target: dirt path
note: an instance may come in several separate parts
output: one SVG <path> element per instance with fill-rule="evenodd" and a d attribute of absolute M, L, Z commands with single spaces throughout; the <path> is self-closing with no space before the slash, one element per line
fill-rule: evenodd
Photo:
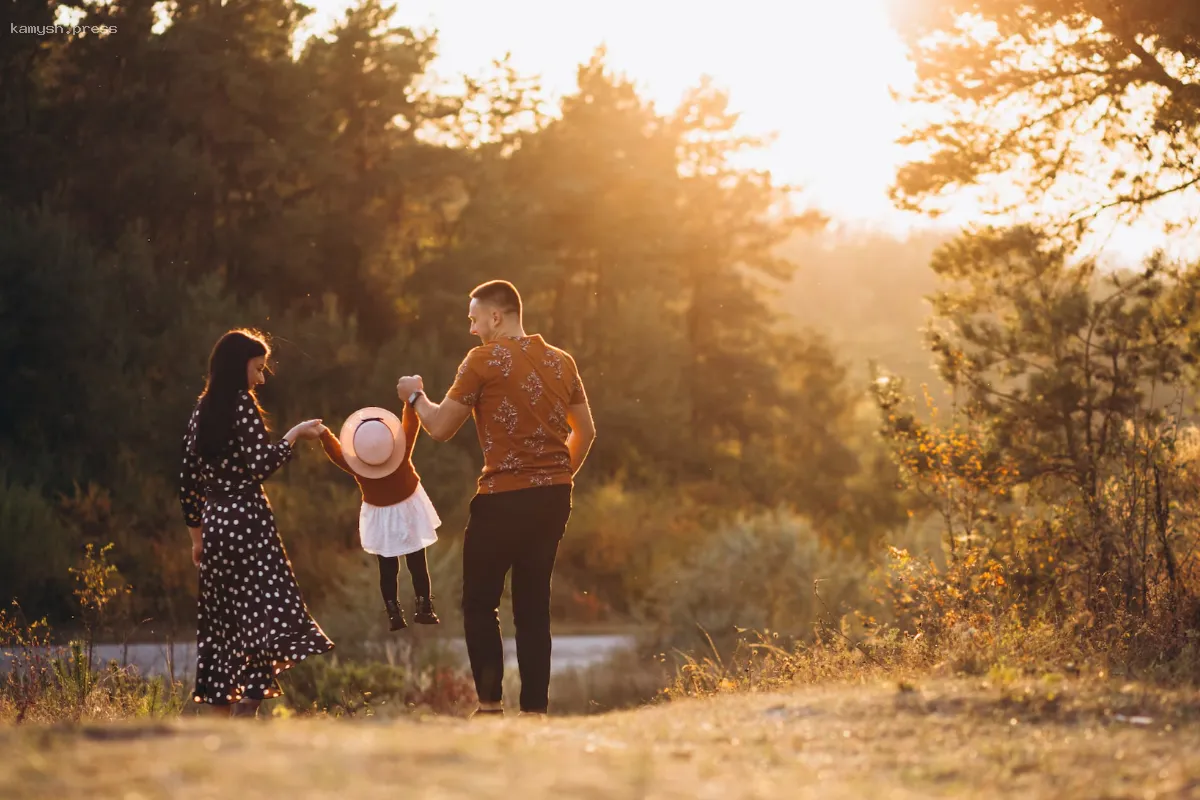
<path fill-rule="evenodd" d="M 1038 685 L 1027 691 L 999 690 L 959 681 L 932 684 L 911 691 L 888 685 L 805 688 L 786 693 L 726 696 L 587 718 L 516 719 L 476 722 L 445 718 L 326 720 L 219 721 L 208 718 L 159 725 L 84 726 L 78 729 L 0 729 L 0 798 L 29 798 L 399 798 L 798 798 L 1037 797 L 1138 798 L 1200 797 L 1200 703 L 1195 695 L 1145 697 L 1132 690 L 1086 695 Z"/>

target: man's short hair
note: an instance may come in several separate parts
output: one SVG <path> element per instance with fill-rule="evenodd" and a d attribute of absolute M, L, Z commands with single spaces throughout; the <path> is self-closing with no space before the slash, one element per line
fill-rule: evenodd
<path fill-rule="evenodd" d="M 477 286 L 470 294 L 471 298 L 494 306 L 506 313 L 515 313 L 520 317 L 523 313 L 521 297 L 513 284 L 504 280 L 493 280 Z"/>

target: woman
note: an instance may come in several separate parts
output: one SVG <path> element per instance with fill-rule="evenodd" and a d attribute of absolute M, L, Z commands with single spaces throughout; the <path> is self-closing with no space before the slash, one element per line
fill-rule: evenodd
<path fill-rule="evenodd" d="M 276 676 L 304 658 L 331 650 L 334 646 L 306 609 L 280 537 L 262 483 L 291 458 L 296 440 L 318 438 L 323 427 L 320 420 L 307 420 L 288 431 L 281 440 L 272 444 L 253 390 L 263 383 L 269 351 L 266 341 L 255 333 L 236 329 L 225 334 L 212 349 L 206 386 L 195 407 L 185 436 L 180 496 L 184 517 L 191 534 L 193 560 L 200 572 L 195 704 L 208 703 L 227 716 L 235 703 L 242 703 L 248 714 L 255 715 L 262 700 L 282 695 Z"/>

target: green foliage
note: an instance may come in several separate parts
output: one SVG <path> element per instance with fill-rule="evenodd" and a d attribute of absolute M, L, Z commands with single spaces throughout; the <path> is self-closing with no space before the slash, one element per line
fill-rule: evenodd
<path fill-rule="evenodd" d="M 88 625 L 98 624 L 102 621 L 111 604 L 122 592 L 119 573 L 116 567 L 108 562 L 108 555 L 114 546 L 111 542 L 96 552 L 93 544 L 87 543 L 82 567 L 69 569 L 76 579 L 75 595 L 85 616 L 93 621 Z"/>
<path fill-rule="evenodd" d="M 931 646 L 964 629 L 988 632 L 1001 617 L 1014 612 L 1017 625 L 1044 617 L 1131 664 L 1172 657 L 1186 649 L 1198 588 L 1195 468 L 1184 398 L 1194 378 L 1193 312 L 1199 271 L 1151 259 L 1139 274 L 1099 274 L 1091 263 L 1069 264 L 1061 246 L 1027 228 L 971 234 L 940 250 L 933 265 L 944 286 L 933 298 L 935 315 L 928 337 L 944 377 L 959 402 L 944 419 L 936 412 L 918 420 L 897 381 L 880 378 L 875 393 L 883 418 L 882 433 L 895 454 L 914 512 L 938 514 L 950 563 L 945 570 L 900 552 L 902 568 L 889 583 L 889 604 L 907 628 L 922 632 Z"/>
<path fill-rule="evenodd" d="M 429 668 L 417 673 L 403 667 L 380 662 L 363 662 L 343 661 L 334 656 L 323 659 L 309 659 L 295 666 L 284 675 L 286 707 L 294 712 L 321 713 L 336 716 L 375 715 L 381 713 L 397 714 L 417 710 L 441 714 L 468 714 L 475 699 L 474 688 L 470 677 L 461 670 L 448 667 Z"/>
<path fill-rule="evenodd" d="M 114 662 L 99 670 L 92 668 L 86 642 L 75 640 L 62 649 L 52 647 L 51 630 L 44 619 L 28 622 L 18 605 L 0 611 L 0 651 L 7 663 L 5 673 L 0 678 L 0 720 L 20 722 L 71 722 L 136 718 L 178 717 L 185 705 L 186 691 L 182 685 L 159 677 L 145 678 L 134 667 L 120 667 Z"/>
<path fill-rule="evenodd" d="M 687 652 L 705 648 L 706 642 L 722 653 L 730 652 L 745 630 L 777 632 L 789 641 L 810 639 L 820 618 L 865 604 L 866 562 L 830 551 L 806 521 L 779 513 L 729 524 L 705 542 L 698 542 L 684 562 L 657 571 L 651 594 L 649 616 L 656 629 L 646 646 L 652 650 L 676 649 Z"/>
<path fill-rule="evenodd" d="M 64 523 L 54 507 L 36 488 L 14 485 L 0 475 L 0 586 L 4 587 L 3 601 L 11 602 L 17 598 L 47 614 L 64 615 L 69 612 L 71 590 L 67 575 L 79 537 L 77 532 Z"/>
<path fill-rule="evenodd" d="M 489 277 L 513 279 L 525 295 L 528 325 L 577 356 L 601 432 L 576 496 L 610 482 L 644 486 L 643 508 L 664 489 L 717 503 L 716 518 L 742 507 L 789 507 L 814 517 L 829 542 L 865 544 L 895 517 L 887 502 L 867 502 L 888 480 L 870 457 L 860 462 L 852 393 L 837 358 L 822 341 L 784 329 L 769 299 L 770 283 L 787 280 L 794 268 L 776 249 L 792 232 L 820 224 L 814 215 L 794 211 L 769 175 L 735 167 L 738 155 L 761 144 L 738 134 L 726 96 L 703 83 L 670 113 L 657 110 L 598 56 L 579 70 L 578 89 L 551 118 L 525 80 L 504 64 L 461 97 L 425 80 L 436 40 L 393 25 L 388 7 L 364 0 L 326 37 L 297 43 L 296 30 L 309 10 L 295 2 L 176 3 L 161 33 L 146 3 L 121 0 L 82 9 L 85 24 L 118 25 L 120 36 L 57 37 L 1 57 L 0 126 L 4 164 L 30 180 L 0 187 L 0 448 L 8 467 L 0 508 L 20 523 L 0 534 L 14 572 L 13 591 L 32 608 L 66 622 L 61 567 L 88 544 L 116 543 L 113 564 L 135 589 L 127 612 L 150 634 L 191 627 L 196 584 L 175 499 L 179 441 L 203 379 L 209 347 L 224 330 L 248 325 L 272 334 L 274 373 L 260 395 L 275 430 L 318 415 L 334 427 L 358 406 L 394 404 L 395 377 L 420 372 L 434 394 L 448 387 L 467 348 L 466 292 Z M 337 604 L 337 574 L 358 559 L 354 484 L 311 447 L 268 487 L 286 545 L 310 605 Z M 463 523 L 481 458 L 467 425 L 450 446 L 420 440 L 414 461 L 443 517 L 447 554 Z M 637 591 L 614 562 L 597 581 L 586 573 L 587 556 L 568 556 L 556 602 L 588 617 L 635 613 Z M 21 533 L 37 528 L 52 542 L 44 581 Z M 645 563 L 681 550 L 678 539 Z"/>
<path fill-rule="evenodd" d="M 916 2 L 902 15 L 919 75 L 914 100 L 927 106 L 907 142 L 924 146 L 924 155 L 900 170 L 893 194 L 899 205 L 936 215 L 967 195 L 1032 226 L 970 230 L 937 252 L 931 264 L 939 283 L 928 341 L 953 396 L 943 419 L 920 418 L 893 379 L 876 384 L 884 437 L 894 452 L 914 513 L 937 513 L 950 560 L 946 568 L 905 555 L 905 577 L 891 586 L 893 603 L 907 623 L 938 639 L 979 631 L 984 651 L 1001 615 L 1015 613 L 1009 633 L 1042 618 L 1068 631 L 1071 642 L 1097 647 L 1131 667 L 1185 659 L 1194 633 L 1197 584 L 1193 431 L 1197 338 L 1194 320 L 1200 266 L 1151 257 L 1136 269 L 1101 271 L 1093 259 L 1080 257 L 1079 242 L 1105 211 L 1128 221 L 1167 196 L 1194 197 L 1200 98 L 1195 80 L 1200 19 L 1193 3 L 1084 1 Z M 1163 208 L 1166 228 L 1179 221 L 1178 206 Z"/>

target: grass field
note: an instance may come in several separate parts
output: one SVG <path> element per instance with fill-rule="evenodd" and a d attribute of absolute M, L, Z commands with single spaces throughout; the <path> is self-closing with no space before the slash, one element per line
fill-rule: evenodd
<path fill-rule="evenodd" d="M 137 723 L 59 727 L 19 726 L 0 729 L 0 797 L 9 798 L 332 798 L 805 798 L 1025 797 L 1156 798 L 1200 796 L 1200 696 L 1104 682 L 1046 679 L 1002 685 L 956 679 L 913 685 L 884 682 L 807 687 L 781 692 L 686 700 L 600 716 L 472 721 L 435 716 L 403 718 L 221 720 L 205 717 L 159 724 Z"/>

